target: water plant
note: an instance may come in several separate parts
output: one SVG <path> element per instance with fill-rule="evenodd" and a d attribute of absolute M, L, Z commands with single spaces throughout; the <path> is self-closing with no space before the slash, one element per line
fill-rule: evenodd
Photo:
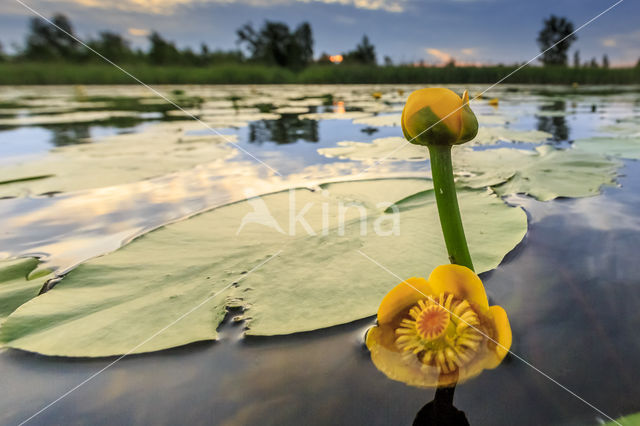
<path fill-rule="evenodd" d="M 462 97 L 445 88 L 428 88 L 413 92 L 408 99 L 402 113 L 402 128 L 404 136 L 410 143 L 426 146 L 429 151 L 434 189 L 440 222 L 448 255 L 451 264 L 435 267 L 428 280 L 413 277 L 401 282 L 385 296 L 378 310 L 377 326 L 368 331 L 366 342 L 376 367 L 389 377 L 419 387 L 453 386 L 458 382 L 476 376 L 483 370 L 497 367 L 508 352 L 511 344 L 512 336 L 507 314 L 500 306 L 490 306 L 481 280 L 475 273 L 462 222 L 455 186 L 451 154 L 451 147 L 472 140 L 478 132 L 478 122 L 470 106 L 466 90 Z"/>

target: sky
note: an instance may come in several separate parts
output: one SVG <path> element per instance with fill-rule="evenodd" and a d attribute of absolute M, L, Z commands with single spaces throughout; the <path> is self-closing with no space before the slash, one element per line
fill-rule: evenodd
<path fill-rule="evenodd" d="M 441 64 L 454 57 L 457 63 L 491 64 L 525 62 L 540 52 L 535 40 L 545 18 L 552 14 L 568 17 L 577 28 L 614 4 L 615 0 L 265 0 L 3 0 L 0 4 L 0 41 L 10 52 L 12 45 L 24 43 L 28 22 L 34 15 L 20 1 L 47 17 L 59 12 L 69 16 L 78 36 L 85 40 L 104 30 L 120 32 L 136 46 L 146 48 L 148 32 L 155 30 L 181 47 L 189 46 L 198 48 L 203 41 L 212 48 L 232 49 L 237 47 L 235 30 L 248 21 L 259 27 L 265 20 L 282 21 L 293 27 L 304 21 L 309 21 L 313 29 L 315 55 L 322 53 L 337 54 L 353 49 L 365 33 L 376 47 L 379 60 L 388 55 L 395 63 L 424 61 L 431 64 Z M 579 31 L 571 52 L 578 49 L 583 62 L 595 57 L 599 60 L 607 53 L 613 66 L 634 65 L 640 56 L 640 3 L 636 0 L 623 0 L 620 4 Z"/>

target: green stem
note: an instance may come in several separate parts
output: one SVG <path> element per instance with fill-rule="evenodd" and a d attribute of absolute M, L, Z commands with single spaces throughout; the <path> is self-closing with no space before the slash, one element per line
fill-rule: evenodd
<path fill-rule="evenodd" d="M 465 266 L 472 270 L 474 270 L 467 244 L 460 213 L 455 187 L 451 157 L 451 146 L 447 145 L 429 145 L 430 158 L 434 188 L 440 221 L 449 257 L 451 263 Z"/>

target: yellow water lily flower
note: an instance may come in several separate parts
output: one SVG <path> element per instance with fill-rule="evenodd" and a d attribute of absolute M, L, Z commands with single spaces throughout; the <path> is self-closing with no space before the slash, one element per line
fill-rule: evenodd
<path fill-rule="evenodd" d="M 478 130 L 478 123 L 474 113 L 469 106 L 468 91 L 464 92 L 462 98 L 454 92 L 445 88 L 425 88 L 413 92 L 409 95 L 403 110 L 401 120 L 403 133 L 406 139 L 415 144 L 422 145 L 451 145 L 464 143 L 474 138 Z"/>
<path fill-rule="evenodd" d="M 491 106 L 495 106 L 496 108 L 499 104 L 499 99 L 497 98 L 493 98 L 489 100 L 488 103 Z"/>
<path fill-rule="evenodd" d="M 378 91 L 372 93 L 372 97 L 377 100 L 381 98 L 382 97 L 382 93 Z"/>
<path fill-rule="evenodd" d="M 366 344 L 371 353 L 372 360 L 376 367 L 390 378 L 410 385 L 424 388 L 454 385 L 476 376 L 484 370 L 496 368 L 508 353 L 512 340 L 511 330 L 506 312 L 499 306 L 489 306 L 485 290 L 480 278 L 471 270 L 463 266 L 451 264 L 436 267 L 427 280 L 423 278 L 411 278 L 399 284 L 388 293 L 382 301 L 377 314 L 377 325 L 369 330 L 366 337 Z"/>

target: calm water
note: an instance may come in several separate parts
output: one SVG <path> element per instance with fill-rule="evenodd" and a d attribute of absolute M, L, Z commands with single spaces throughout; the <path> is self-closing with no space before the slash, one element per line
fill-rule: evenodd
<path fill-rule="evenodd" d="M 527 237 L 498 268 L 482 276 L 491 300 L 507 309 L 514 336 L 513 352 L 500 367 L 456 388 L 454 405 L 465 413 L 471 425 L 595 425 L 602 416 L 541 373 L 549 376 L 612 417 L 640 411 L 640 338 L 640 265 L 637 261 L 640 237 L 640 165 L 626 160 L 616 187 L 608 187 L 597 197 L 539 202 L 524 196 L 509 197 L 508 202 L 525 208 L 530 218 Z M 221 327 L 221 341 L 123 358 L 31 420 L 28 424 L 204 424 L 237 425 L 270 424 L 410 425 L 419 409 L 433 398 L 433 391 L 416 389 L 391 381 L 374 368 L 363 345 L 363 333 L 374 321 L 372 317 L 355 323 L 297 335 L 265 338 L 242 337 L 242 326 L 226 321 Z M 0 253 L 9 256 L 38 253 L 63 270 L 86 258 L 110 251 L 136 234 L 203 209 L 239 198 L 244 180 L 236 178 L 215 179 L 211 178 L 159 202 L 154 196 L 172 181 L 191 182 L 189 173 L 155 179 L 151 189 L 131 186 L 134 200 L 108 197 L 96 189 L 52 196 L 0 200 L 0 215 L 6 223 L 22 223 L 0 234 Z M 334 146 L 340 140 L 370 141 L 375 138 L 400 135 L 398 127 L 380 127 L 372 133 L 348 120 L 299 120 L 294 116 L 251 123 L 248 127 L 221 129 L 228 134 L 238 134 L 239 144 L 279 169 L 286 177 L 271 180 L 262 189 L 277 188 L 308 173 L 310 165 L 338 170 L 343 161 L 317 155 L 316 148 Z M 19 424 L 117 359 L 58 359 L 8 349 L 0 354 L 0 424 Z M 548 131 L 561 147 L 576 138 L 596 135 L 600 127 L 632 114 L 640 97 L 634 92 L 625 95 L 595 96 L 559 100 L 527 93 L 500 106 L 499 112 L 515 116 L 510 128 Z M 0 130 L 1 159 L 8 164 L 25 155 L 44 155 L 54 146 L 123 131 L 142 131 L 147 122 L 123 127 L 94 124 L 64 130 L 35 126 Z M 569 109 L 574 113 L 565 117 L 535 117 L 535 111 Z M 382 172 L 423 170 L 424 164 L 382 166 Z M 83 210 L 95 204 L 109 207 L 101 214 Z M 246 155 L 233 159 L 237 167 L 250 167 Z M 390 287 L 397 283 L 390 277 Z"/>

